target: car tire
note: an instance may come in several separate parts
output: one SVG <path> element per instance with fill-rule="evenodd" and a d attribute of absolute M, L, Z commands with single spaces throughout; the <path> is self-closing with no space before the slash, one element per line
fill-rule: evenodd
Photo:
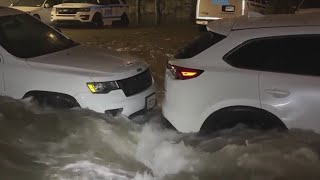
<path fill-rule="evenodd" d="M 128 27 L 129 23 L 129 19 L 127 14 L 125 12 L 123 15 L 122 13 L 121 19 L 116 21 L 114 21 L 112 22 L 112 26 L 119 27 Z"/>
<path fill-rule="evenodd" d="M 69 95 L 60 93 L 43 91 L 31 91 L 24 95 L 23 99 L 27 98 L 32 97 L 32 101 L 37 104 L 41 107 L 50 107 L 58 109 L 67 109 L 75 107 L 80 107 L 80 106 L 76 99 Z"/>
<path fill-rule="evenodd" d="M 37 19 L 41 20 L 40 16 L 38 14 L 34 14 L 33 17 L 35 17 Z"/>
<path fill-rule="evenodd" d="M 198 28 L 199 32 L 207 32 L 207 26 L 205 25 L 198 25 Z"/>
<path fill-rule="evenodd" d="M 121 19 L 120 24 L 125 27 L 127 27 L 129 24 L 129 19 L 127 14 L 125 12 L 121 17 Z"/>
<path fill-rule="evenodd" d="M 100 13 L 96 13 L 93 17 L 92 20 L 92 24 L 94 28 L 103 28 L 104 24 L 102 16 Z"/>
<path fill-rule="evenodd" d="M 262 109 L 252 107 L 242 106 L 236 106 L 234 107 L 229 107 L 221 109 L 210 115 L 207 119 L 203 124 L 200 131 L 200 134 L 208 134 L 219 130 L 232 128 L 236 126 L 236 125 L 240 123 L 246 125 L 249 129 L 269 130 L 274 129 L 281 130 L 285 130 L 287 129 L 283 122 L 279 118 L 272 114 Z"/>

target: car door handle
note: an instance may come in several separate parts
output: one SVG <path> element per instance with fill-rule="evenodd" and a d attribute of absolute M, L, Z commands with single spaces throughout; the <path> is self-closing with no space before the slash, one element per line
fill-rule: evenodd
<path fill-rule="evenodd" d="M 265 89 L 265 92 L 277 98 L 282 98 L 286 97 L 290 95 L 290 92 L 288 91 L 277 89 Z"/>

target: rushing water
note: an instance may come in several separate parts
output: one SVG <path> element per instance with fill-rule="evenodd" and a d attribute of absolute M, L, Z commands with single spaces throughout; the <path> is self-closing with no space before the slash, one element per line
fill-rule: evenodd
<path fill-rule="evenodd" d="M 4 97 L 0 97 L 0 179 L 21 180 L 123 180 L 131 179 L 142 180 L 200 180 L 205 179 L 212 180 L 216 179 L 253 180 L 279 180 L 286 179 L 291 180 L 300 179 L 316 180 L 320 179 L 320 135 L 311 132 L 299 130 L 291 130 L 287 133 L 251 131 L 240 126 L 213 134 L 208 137 L 202 137 L 192 134 L 180 134 L 171 130 L 163 129 L 159 121 L 159 109 L 137 120 L 149 120 L 144 124 L 132 123 L 123 117 L 115 118 L 83 109 L 63 110 L 41 109 L 27 101 L 19 101 Z"/>

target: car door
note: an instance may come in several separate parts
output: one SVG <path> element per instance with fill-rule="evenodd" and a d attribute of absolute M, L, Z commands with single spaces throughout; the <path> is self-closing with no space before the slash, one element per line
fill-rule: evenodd
<path fill-rule="evenodd" d="M 119 16 L 122 16 L 122 14 L 126 13 L 128 9 L 128 6 L 126 0 L 121 0 L 120 6 L 119 10 L 120 8 L 119 12 L 120 12 Z"/>
<path fill-rule="evenodd" d="M 104 19 L 105 20 L 109 20 L 113 15 L 111 4 L 111 0 L 100 0 L 100 3 L 102 11 L 102 15 Z"/>
<path fill-rule="evenodd" d="M 39 13 L 41 20 L 46 23 L 50 23 L 51 21 L 51 12 L 54 5 L 61 4 L 62 2 L 62 0 L 46 0 L 42 7 L 42 8 Z"/>
<path fill-rule="evenodd" d="M 111 0 L 112 15 L 113 17 L 118 18 L 121 16 L 121 6 L 119 0 Z"/>
<path fill-rule="evenodd" d="M 320 40 L 320 35 L 301 35 L 297 36 L 278 37 L 258 40 L 253 45 L 258 48 L 253 50 L 261 54 L 261 70 L 263 70 L 260 74 L 259 80 L 260 98 L 262 108 L 267 110 L 282 119 L 288 128 L 295 128 L 312 129 L 320 133 L 320 69 L 320 57 L 318 53 L 317 45 Z"/>

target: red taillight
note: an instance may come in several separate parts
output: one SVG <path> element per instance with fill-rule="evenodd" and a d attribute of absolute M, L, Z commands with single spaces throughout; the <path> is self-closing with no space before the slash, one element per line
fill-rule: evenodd
<path fill-rule="evenodd" d="M 183 80 L 190 79 L 197 77 L 202 73 L 203 73 L 203 70 L 194 69 L 182 67 L 177 66 L 169 64 L 167 64 L 167 68 L 169 69 L 176 79 L 177 79 Z"/>

